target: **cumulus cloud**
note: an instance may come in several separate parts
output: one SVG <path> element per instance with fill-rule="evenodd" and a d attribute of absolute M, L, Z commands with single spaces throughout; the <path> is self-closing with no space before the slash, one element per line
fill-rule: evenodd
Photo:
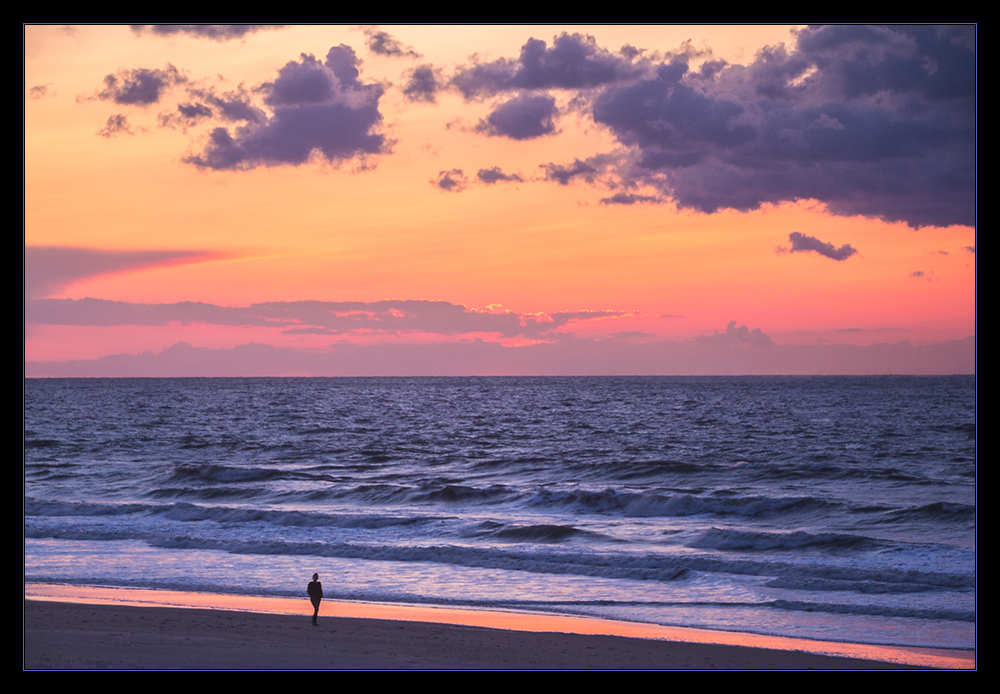
<path fill-rule="evenodd" d="M 503 59 L 487 62 L 480 62 L 474 58 L 472 65 L 459 68 L 451 83 L 468 99 L 494 95 L 503 91 L 554 89 L 586 89 L 638 76 L 642 68 L 632 61 L 636 54 L 614 54 L 599 46 L 592 36 L 565 33 L 554 38 L 551 48 L 544 41 L 532 38 L 525 43 L 517 59 Z"/>
<path fill-rule="evenodd" d="M 180 34 L 217 41 L 225 41 L 242 38 L 259 31 L 272 30 L 284 28 L 284 25 L 250 24 L 157 24 L 153 25 L 131 25 L 132 32 L 139 35 L 147 33 L 162 36 L 170 36 Z"/>
<path fill-rule="evenodd" d="M 794 253 L 799 252 L 815 252 L 823 256 L 838 261 L 844 260 L 859 252 L 847 243 L 838 248 L 830 243 L 820 241 L 818 238 L 805 235 L 799 232 L 792 232 L 789 236 L 792 245 L 791 246 L 790 252 Z"/>
<path fill-rule="evenodd" d="M 499 105 L 477 126 L 477 130 L 494 136 L 502 136 L 517 140 L 532 139 L 553 133 L 555 129 L 553 119 L 558 113 L 554 98 L 547 95 L 534 95 L 523 93 Z"/>
<path fill-rule="evenodd" d="M 412 102 L 436 103 L 436 94 L 444 87 L 443 79 L 439 70 L 428 64 L 415 68 L 406 74 L 406 83 L 402 90 L 406 99 Z"/>
<path fill-rule="evenodd" d="M 477 174 L 477 178 L 483 183 L 490 185 L 500 182 L 523 182 L 522 177 L 516 174 L 504 174 L 500 167 L 492 167 L 488 169 L 480 169 Z"/>
<path fill-rule="evenodd" d="M 38 100 L 44 98 L 48 94 L 49 86 L 48 84 L 39 85 L 33 86 L 28 90 L 29 96 L 32 100 Z"/>
<path fill-rule="evenodd" d="M 468 179 L 464 174 L 462 169 L 453 169 L 448 171 L 440 171 L 436 179 L 431 179 L 431 184 L 442 190 L 450 192 L 460 192 L 466 188 L 468 184 Z"/>
<path fill-rule="evenodd" d="M 106 75 L 104 79 L 105 88 L 97 94 L 97 99 L 108 100 L 121 105 L 132 105 L 147 106 L 158 102 L 163 94 L 173 86 L 188 81 L 174 65 L 169 64 L 163 69 L 151 69 L 141 68 L 129 70 L 121 70 L 117 73 Z"/>
<path fill-rule="evenodd" d="M 800 30 L 796 45 L 765 48 L 749 66 L 713 61 L 692 72 L 683 54 L 659 65 L 653 74 L 628 84 L 610 83 L 593 101 L 593 117 L 639 156 L 627 175 L 633 183 L 653 184 L 683 207 L 710 213 L 725 208 L 750 211 L 764 204 L 803 199 L 820 199 L 834 214 L 866 216 L 905 222 L 913 226 L 975 223 L 975 26 L 943 27 L 925 25 L 906 27 L 821 26 Z"/>
<path fill-rule="evenodd" d="M 202 153 L 185 158 L 186 162 L 202 168 L 217 170 L 245 170 L 260 166 L 301 165 L 316 157 L 331 163 L 340 163 L 348 160 L 389 152 L 391 142 L 378 131 L 383 119 L 377 105 L 383 92 L 380 85 L 359 80 L 359 60 L 348 45 L 332 47 L 323 62 L 309 54 L 303 54 L 299 60 L 287 63 L 279 72 L 277 79 L 259 87 L 274 114 L 264 120 L 245 124 L 233 133 L 222 127 L 214 128 Z"/>
<path fill-rule="evenodd" d="M 420 54 L 411 47 L 404 45 L 385 31 L 378 30 L 374 28 L 366 28 L 364 32 L 369 50 L 379 55 L 394 57 L 401 57 L 420 58 Z"/>

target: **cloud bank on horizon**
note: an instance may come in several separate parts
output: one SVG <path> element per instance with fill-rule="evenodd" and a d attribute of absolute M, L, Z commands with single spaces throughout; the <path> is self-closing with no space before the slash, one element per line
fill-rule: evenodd
<path fill-rule="evenodd" d="M 485 136 L 525 140 L 557 134 L 557 120 L 568 108 L 611 132 L 621 147 L 593 162 L 538 163 L 553 181 L 592 180 L 599 166 L 612 186 L 611 205 L 671 200 L 681 207 L 709 214 L 723 209 L 754 210 L 769 203 L 810 199 L 822 201 L 833 214 L 902 221 L 914 227 L 975 224 L 976 34 L 975 26 L 840 26 L 812 26 L 797 31 L 795 44 L 765 47 L 748 66 L 704 58 L 688 47 L 671 54 L 646 56 L 646 51 L 628 45 L 613 53 L 586 35 L 562 33 L 550 42 L 530 37 L 517 55 L 484 62 L 475 57 L 446 77 L 441 67 L 426 64 L 409 70 L 403 91 L 410 102 L 434 103 L 439 93 L 456 90 L 467 101 L 489 101 L 492 110 L 474 129 Z M 307 53 L 277 69 L 277 78 L 241 92 L 222 95 L 200 86 L 174 66 L 130 69 L 107 75 L 97 98 L 142 107 L 162 102 L 177 88 L 193 99 L 177 106 L 176 119 L 215 121 L 206 148 L 182 161 L 207 170 L 233 171 L 265 166 L 300 166 L 318 157 L 334 164 L 392 153 L 380 107 L 383 85 L 360 79 L 361 60 L 349 45 L 332 46 L 323 61 Z M 216 40 L 244 36 L 264 28 L 247 25 L 179 25 L 147 29 L 154 34 L 184 33 Z M 420 54 L 383 31 L 365 29 L 367 47 L 374 55 L 414 59 Z"/>

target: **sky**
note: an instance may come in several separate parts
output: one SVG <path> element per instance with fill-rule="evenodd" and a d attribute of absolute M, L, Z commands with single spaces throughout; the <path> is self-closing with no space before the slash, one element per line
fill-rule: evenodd
<path fill-rule="evenodd" d="M 26 376 L 287 376 L 974 373 L 976 323 L 976 30 L 974 26 L 742 26 L 644 25 L 529 26 L 25 25 L 24 30 L 24 355 Z"/>

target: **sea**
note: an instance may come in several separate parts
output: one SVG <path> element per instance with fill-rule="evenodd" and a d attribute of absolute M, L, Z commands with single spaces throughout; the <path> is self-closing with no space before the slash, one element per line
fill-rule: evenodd
<path fill-rule="evenodd" d="M 24 380 L 24 582 L 302 598 L 313 573 L 319 573 L 328 599 L 540 612 L 854 643 L 974 649 L 976 636 L 976 526 L 977 436 L 975 376 L 727 377 L 224 378 L 34 379 Z"/>

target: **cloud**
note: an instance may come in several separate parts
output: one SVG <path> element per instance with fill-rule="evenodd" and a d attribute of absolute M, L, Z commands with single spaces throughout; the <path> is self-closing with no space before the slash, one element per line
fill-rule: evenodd
<path fill-rule="evenodd" d="M 476 339 L 429 344 L 337 345 L 326 351 L 292 349 L 260 344 L 244 344 L 231 349 L 209 349 L 180 341 L 158 353 L 108 355 L 99 359 L 62 362 L 26 362 L 24 366 L 27 377 L 302 376 L 467 376 L 530 375 L 549 376 L 572 375 L 758 375 L 965 374 L 976 373 L 976 337 L 917 347 L 905 342 L 858 347 L 853 345 L 776 345 L 769 349 L 746 349 L 738 344 L 655 342 L 640 339 L 572 340 L 512 347 Z"/>
<path fill-rule="evenodd" d="M 833 244 L 823 242 L 814 237 L 805 235 L 799 232 L 793 232 L 788 236 L 792 244 L 790 252 L 815 252 L 826 257 L 838 261 L 844 260 L 859 252 L 848 244 L 844 244 L 840 248 L 836 248 Z"/>
<path fill-rule="evenodd" d="M 420 54 L 411 47 L 403 45 L 396 39 L 386 32 L 372 28 L 367 28 L 363 30 L 367 40 L 367 46 L 374 53 L 385 56 L 394 57 L 401 57 L 420 58 Z"/>
<path fill-rule="evenodd" d="M 50 85 L 48 84 L 32 86 L 29 90 L 29 97 L 33 100 L 39 100 L 45 97 L 48 93 Z"/>
<path fill-rule="evenodd" d="M 554 132 L 555 127 L 553 119 L 558 113 L 554 98 L 546 95 L 532 95 L 523 93 L 496 107 L 477 127 L 477 130 L 493 136 L 502 136 L 517 140 L 534 139 Z"/>
<path fill-rule="evenodd" d="M 458 69 L 451 83 L 468 99 L 493 95 L 506 91 L 552 89 L 585 89 L 636 77 L 642 70 L 628 55 L 614 54 L 598 46 L 595 39 L 590 36 L 564 33 L 554 38 L 551 48 L 544 41 L 532 38 L 525 43 L 517 60 L 501 59 L 489 62 L 479 62 L 474 58 L 472 65 Z"/>
<path fill-rule="evenodd" d="M 180 34 L 217 41 L 227 41 L 242 38 L 260 31 L 282 29 L 286 25 L 248 24 L 156 24 L 152 25 L 131 25 L 132 32 L 141 35 L 147 33 L 162 36 L 170 36 Z"/>
<path fill-rule="evenodd" d="M 623 160 L 616 153 L 596 155 L 585 160 L 575 159 L 573 163 L 568 165 L 553 164 L 552 162 L 539 165 L 545 172 L 544 179 L 556 182 L 562 185 L 567 185 L 575 179 L 581 178 L 589 183 L 593 183 L 601 176 L 607 172 L 619 169 L 622 165 Z"/>
<path fill-rule="evenodd" d="M 240 122 L 254 124 L 264 124 L 267 120 L 267 115 L 263 110 L 252 103 L 250 94 L 244 86 L 240 85 L 237 89 L 219 94 L 214 89 L 196 88 L 188 89 L 188 94 L 193 98 L 211 107 L 215 116 L 226 122 Z"/>
<path fill-rule="evenodd" d="M 449 171 L 440 171 L 437 178 L 431 180 L 431 184 L 442 190 L 450 192 L 460 192 L 467 187 L 468 181 L 464 174 L 462 169 L 453 169 Z"/>
<path fill-rule="evenodd" d="M 610 83 L 593 101 L 592 116 L 639 156 L 624 175 L 631 182 L 653 185 L 684 207 L 710 213 L 725 208 L 748 211 L 769 203 L 813 198 L 824 202 L 833 214 L 875 217 L 916 226 L 975 223 L 976 51 L 974 26 L 940 27 L 926 25 L 913 27 L 818 26 L 800 30 L 795 47 L 776 46 L 763 49 L 749 66 L 705 63 L 698 72 L 689 69 L 687 56 L 676 56 L 658 66 L 654 74 L 628 84 Z"/>
<path fill-rule="evenodd" d="M 523 182 L 523 180 L 518 174 L 504 174 L 500 167 L 493 167 L 489 169 L 480 169 L 477 174 L 477 178 L 483 183 L 490 185 L 500 182 Z"/>
<path fill-rule="evenodd" d="M 656 196 L 641 195 L 621 192 L 606 198 L 602 198 L 600 202 L 604 205 L 630 205 L 643 203 L 658 204 L 665 202 L 662 197 Z"/>
<path fill-rule="evenodd" d="M 737 327 L 736 321 L 730 321 L 725 332 L 695 338 L 697 342 L 708 344 L 723 344 L 740 343 L 752 345 L 758 347 L 771 347 L 773 344 L 770 337 L 757 328 L 751 331 L 746 325 Z"/>
<path fill-rule="evenodd" d="M 170 251 L 145 250 L 141 251 L 110 251 L 98 249 L 57 246 L 26 246 L 24 250 L 24 291 L 27 298 L 47 296 L 58 293 L 71 284 L 101 275 L 127 272 L 155 267 L 164 267 L 218 259 L 220 254 L 211 252 L 174 250 Z"/>
<path fill-rule="evenodd" d="M 436 103 L 436 93 L 444 87 L 440 71 L 429 64 L 415 68 L 406 74 L 406 84 L 403 88 L 403 93 L 406 99 L 412 102 Z"/>
<path fill-rule="evenodd" d="M 277 79 L 259 87 L 274 114 L 262 121 L 248 123 L 232 133 L 224 127 L 213 128 L 207 145 L 201 154 L 186 157 L 185 161 L 201 168 L 217 170 L 246 170 L 260 166 L 303 165 L 315 156 L 332 164 L 383 153 L 391 150 L 391 142 L 377 130 L 383 120 L 377 105 L 384 89 L 376 83 L 364 84 L 359 78 L 359 61 L 349 45 L 331 47 L 323 63 L 310 54 L 302 54 L 300 60 L 287 63 L 279 72 Z"/>
<path fill-rule="evenodd" d="M 593 311 L 559 312 L 546 316 L 533 316 L 504 311 L 478 311 L 445 301 L 409 300 L 389 300 L 370 302 L 335 302 L 311 301 L 258 303 L 247 307 L 227 307 L 197 302 L 180 302 L 168 304 L 144 304 L 88 298 L 78 299 L 28 299 L 25 304 L 26 322 L 30 324 L 93 326 L 135 325 L 160 326 L 198 323 L 222 326 L 267 326 L 288 334 L 352 335 L 397 337 L 416 334 L 449 337 L 468 335 L 494 335 L 498 338 L 563 339 L 572 335 L 558 331 L 571 323 L 625 315 L 622 311 Z"/>
<path fill-rule="evenodd" d="M 104 79 L 105 88 L 97 94 L 97 99 L 108 100 L 121 105 L 132 105 L 147 106 L 158 102 L 163 94 L 173 86 L 188 81 L 177 68 L 169 64 L 163 70 L 141 68 L 130 70 L 121 70 L 117 73 L 106 75 Z"/>
<path fill-rule="evenodd" d="M 103 137 L 108 138 L 121 134 L 127 134 L 132 135 L 136 134 L 132 130 L 124 114 L 117 114 L 109 117 L 104 127 L 97 134 Z"/>

